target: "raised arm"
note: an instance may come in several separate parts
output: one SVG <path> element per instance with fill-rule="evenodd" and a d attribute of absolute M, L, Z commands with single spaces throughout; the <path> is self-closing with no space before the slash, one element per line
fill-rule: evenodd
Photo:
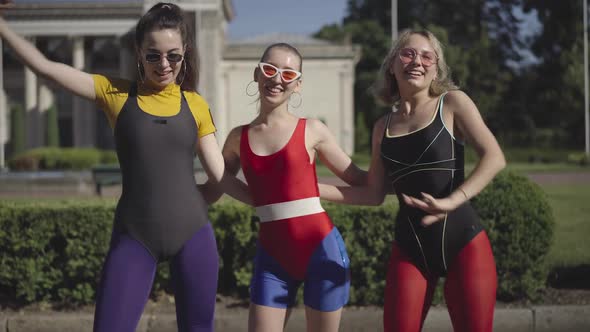
<path fill-rule="evenodd" d="M 371 161 L 367 177 L 366 184 L 355 186 L 336 186 L 319 183 L 319 186 L 321 198 L 338 203 L 362 205 L 381 205 L 386 194 L 385 185 L 384 169 L 380 154 L 380 147 L 385 124 L 385 118 L 381 118 L 374 126 L 372 138 L 372 146 Z"/>
<path fill-rule="evenodd" d="M 234 198 L 248 204 L 253 204 L 247 185 L 236 177 L 236 175 L 240 168 L 239 149 L 239 128 L 234 128 L 227 137 L 222 152 L 220 152 L 214 135 L 210 134 L 200 139 L 199 142 L 201 152 L 199 156 L 206 171 L 208 176 L 207 182 L 199 187 L 207 203 L 211 204 L 217 201 L 225 192 Z M 210 138 L 203 142 L 203 139 L 212 135 L 213 142 L 208 142 Z"/>
<path fill-rule="evenodd" d="M 463 91 L 450 91 L 445 98 L 445 109 L 451 112 L 455 137 L 461 138 L 473 146 L 479 156 L 479 160 L 469 177 L 454 191 L 448 197 L 436 199 L 429 194 L 423 193 L 421 198 L 417 198 L 405 196 L 404 200 L 408 205 L 422 209 L 430 214 L 423 219 L 423 224 L 427 225 L 441 220 L 445 213 L 453 210 L 476 195 L 487 186 L 497 173 L 505 167 L 506 163 L 503 153 L 497 141 L 483 120 L 475 104 Z"/>
<path fill-rule="evenodd" d="M 94 82 L 91 75 L 76 69 L 68 65 L 62 63 L 51 61 L 44 56 L 33 44 L 17 34 L 11 29 L 6 21 L 0 15 L 0 37 L 5 43 L 11 47 L 19 60 L 26 66 L 38 75 L 49 80 L 56 82 L 67 90 L 77 95 L 93 101 L 95 97 Z M 2 0 L 3 5 L 0 8 L 6 7 L 6 1 Z"/>

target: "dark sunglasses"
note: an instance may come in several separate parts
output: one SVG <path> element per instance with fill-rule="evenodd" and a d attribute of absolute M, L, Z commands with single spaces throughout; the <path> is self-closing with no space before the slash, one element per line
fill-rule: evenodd
<path fill-rule="evenodd" d="M 171 63 L 177 63 L 183 60 L 184 56 L 182 54 L 174 53 L 169 53 L 164 56 L 170 64 Z M 147 53 L 146 52 L 145 57 L 146 62 L 151 63 L 157 63 L 161 61 L 162 55 L 163 54 L 157 53 Z"/>

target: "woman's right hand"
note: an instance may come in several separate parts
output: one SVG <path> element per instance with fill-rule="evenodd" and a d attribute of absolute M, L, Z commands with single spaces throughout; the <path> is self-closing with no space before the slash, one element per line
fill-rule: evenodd
<path fill-rule="evenodd" d="M 96 97 L 94 87 L 94 81 L 91 75 L 70 65 L 52 61 L 46 58 L 44 54 L 39 51 L 35 45 L 12 30 L 7 22 L 0 16 L 0 37 L 4 43 L 12 49 L 16 58 L 37 75 L 54 82 L 60 85 L 67 90 L 81 97 L 94 101 Z M 11 0 L 0 0 L 0 13 L 5 9 L 15 6 Z"/>

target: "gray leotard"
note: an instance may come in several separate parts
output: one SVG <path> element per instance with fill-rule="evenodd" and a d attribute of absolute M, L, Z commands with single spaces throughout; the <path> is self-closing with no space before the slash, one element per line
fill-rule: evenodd
<path fill-rule="evenodd" d="M 130 89 L 128 98 L 118 116 L 114 130 L 117 152 L 123 176 L 123 192 L 116 209 L 115 222 L 115 229 L 129 234 L 144 245 L 156 259 L 170 257 L 179 251 L 185 242 L 208 221 L 206 204 L 196 185 L 193 168 L 197 138 L 197 127 L 183 93 L 179 114 L 168 117 L 154 116 L 141 110 L 137 102 L 137 87 L 134 83 Z"/>

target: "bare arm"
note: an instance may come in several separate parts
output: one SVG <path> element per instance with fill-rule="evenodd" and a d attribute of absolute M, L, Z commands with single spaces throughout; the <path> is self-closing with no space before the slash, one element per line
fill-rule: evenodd
<path fill-rule="evenodd" d="M 18 59 L 34 72 L 40 76 L 57 83 L 72 93 L 90 100 L 95 100 L 94 82 L 90 74 L 83 72 L 65 64 L 48 60 L 34 45 L 11 30 L 6 21 L 0 16 L 0 38 L 12 48 Z"/>
<path fill-rule="evenodd" d="M 320 121 L 315 119 L 307 119 L 306 136 L 313 136 L 311 137 L 306 137 L 306 141 L 311 141 L 315 143 L 314 148 L 317 152 L 321 162 L 329 168 L 331 172 L 350 185 L 365 185 L 367 182 L 367 172 L 359 168 L 353 163 L 351 159 L 341 148 L 327 126 Z"/>
<path fill-rule="evenodd" d="M 234 198 L 248 204 L 253 205 L 249 190 L 246 184 L 235 177 L 240 168 L 239 149 L 239 136 L 235 133 L 239 133 L 238 128 L 234 128 L 226 140 L 221 154 L 214 135 L 208 135 L 201 138 L 200 142 L 206 137 L 212 136 L 216 149 L 213 167 L 220 168 L 219 162 L 223 170 L 221 173 L 221 178 L 218 178 L 219 174 L 214 172 L 210 174 L 203 161 L 203 165 L 209 178 L 205 184 L 198 186 L 208 204 L 214 203 L 226 192 Z"/>
<path fill-rule="evenodd" d="M 423 224 L 430 224 L 441 220 L 445 213 L 453 210 L 477 194 L 487 186 L 497 173 L 505 167 L 506 163 L 503 153 L 495 138 L 484 122 L 475 104 L 466 94 L 460 91 L 450 91 L 445 98 L 445 108 L 452 112 L 454 128 L 456 128 L 454 135 L 459 136 L 472 145 L 479 156 L 479 160 L 470 176 L 466 179 L 464 183 L 454 191 L 447 198 L 436 199 L 430 195 L 423 193 L 421 198 L 404 196 L 404 199 L 409 205 L 420 208 L 431 214 L 423 219 Z"/>
<path fill-rule="evenodd" d="M 374 127 L 372 138 L 372 148 L 371 161 L 368 173 L 367 183 L 361 186 L 357 186 L 345 187 L 347 186 L 338 187 L 331 185 L 319 184 L 321 198 L 335 202 L 341 203 L 363 205 L 378 205 L 382 204 L 386 193 L 385 186 L 384 169 L 380 154 L 380 146 L 385 124 L 385 117 L 377 121 Z"/>

